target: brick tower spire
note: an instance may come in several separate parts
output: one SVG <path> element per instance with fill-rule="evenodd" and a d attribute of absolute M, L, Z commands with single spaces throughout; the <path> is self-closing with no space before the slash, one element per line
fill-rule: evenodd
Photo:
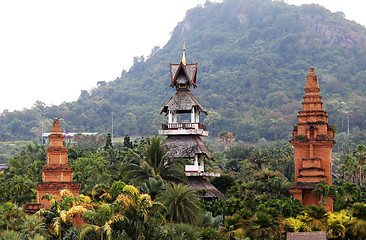
<path fill-rule="evenodd" d="M 71 191 L 74 196 L 78 196 L 79 191 L 80 187 L 77 183 L 72 181 L 72 168 L 68 165 L 67 160 L 68 160 L 67 155 L 68 150 L 63 144 L 63 140 L 64 136 L 62 133 L 59 121 L 58 119 L 55 119 L 53 125 L 51 133 L 49 137 L 50 141 L 50 145 L 47 149 L 47 160 L 46 164 L 42 170 L 42 181 L 37 186 L 37 203 L 44 204 L 45 209 L 49 209 L 52 204 L 45 199 L 42 200 L 43 195 L 48 194 L 60 196 L 60 190 L 67 189 Z"/>
<path fill-rule="evenodd" d="M 320 90 L 317 76 L 314 72 L 314 67 L 310 67 L 310 72 L 307 77 L 303 105 L 303 110 L 299 111 L 297 124 L 293 130 L 293 137 L 289 142 L 294 146 L 295 152 L 295 184 L 290 189 L 291 193 L 305 205 L 309 206 L 314 204 L 319 206 L 320 196 L 318 195 L 313 196 L 312 191 L 320 181 L 325 180 L 327 184 L 332 185 L 332 173 L 331 164 L 332 148 L 336 142 L 333 139 L 333 128 L 327 122 L 328 117 L 327 112 L 322 109 L 322 102 L 319 94 Z M 333 211 L 333 199 L 328 196 L 327 201 L 326 210 Z"/>

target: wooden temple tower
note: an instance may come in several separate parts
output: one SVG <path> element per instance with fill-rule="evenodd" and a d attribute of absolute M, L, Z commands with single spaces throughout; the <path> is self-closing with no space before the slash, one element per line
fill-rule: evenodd
<path fill-rule="evenodd" d="M 79 195 L 79 191 L 80 187 L 76 182 L 72 181 L 72 174 L 73 170 L 67 163 L 68 159 L 67 154 L 68 150 L 63 144 L 64 135 L 62 133 L 59 121 L 58 119 L 55 119 L 53 125 L 51 133 L 49 136 L 50 141 L 50 145 L 47 149 L 47 155 L 46 164 L 42 170 L 42 181 L 36 186 L 37 192 L 36 200 L 37 204 L 29 204 L 25 206 L 25 211 L 28 213 L 32 213 L 42 207 L 46 209 L 50 209 L 51 203 L 45 199 L 41 199 L 45 194 L 49 194 L 53 195 L 60 196 L 60 191 L 64 189 L 68 189 L 75 197 Z"/>
<path fill-rule="evenodd" d="M 185 165 L 185 172 L 188 179 L 188 183 L 194 190 L 199 191 L 206 189 L 205 198 L 215 198 L 226 199 L 224 195 L 209 182 L 202 177 L 217 177 L 221 175 L 217 173 L 206 173 L 204 170 L 204 160 L 213 160 L 212 154 L 200 137 L 203 136 L 208 136 L 208 131 L 206 131 L 206 126 L 200 123 L 200 116 L 202 113 L 208 115 L 203 106 L 191 92 L 191 87 L 196 88 L 197 67 L 198 63 L 187 64 L 185 56 L 185 45 L 183 48 L 183 56 L 180 64 L 170 64 L 171 83 L 169 87 L 176 88 L 176 92 L 164 105 L 160 113 L 165 113 L 168 117 L 168 124 L 162 124 L 162 130 L 159 130 L 159 134 L 167 136 L 166 142 L 166 146 L 169 152 L 169 156 L 173 158 L 184 158 L 192 160 L 192 165 Z"/>
<path fill-rule="evenodd" d="M 306 84 L 303 105 L 303 110 L 299 111 L 297 124 L 293 130 L 293 137 L 289 142 L 294 146 L 295 156 L 295 184 L 290 189 L 293 196 L 301 201 L 305 206 L 315 205 L 319 206 L 320 195 L 313 195 L 312 192 L 315 187 L 320 181 L 325 180 L 327 184 L 332 185 L 332 148 L 336 142 L 333 139 L 333 128 L 327 122 L 328 117 L 327 112 L 322 109 L 322 102 L 319 94 L 320 90 L 317 75 L 315 75 L 313 67 L 310 67 L 310 73 L 306 79 Z M 327 204 L 324 206 L 326 210 L 333 211 L 333 199 L 330 197 L 326 198 Z"/>

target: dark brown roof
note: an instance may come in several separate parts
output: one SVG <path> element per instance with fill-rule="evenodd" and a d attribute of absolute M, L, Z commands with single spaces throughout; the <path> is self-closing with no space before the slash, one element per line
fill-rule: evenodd
<path fill-rule="evenodd" d="M 191 111 L 193 107 L 197 107 L 199 111 L 205 113 L 207 116 L 207 113 L 203 106 L 190 91 L 176 91 L 174 95 L 165 103 L 160 113 L 164 113 L 163 112 L 167 113 L 169 110 L 174 111 L 174 110 L 181 111 Z"/>
<path fill-rule="evenodd" d="M 327 238 L 326 232 L 324 231 L 320 231 L 318 232 L 300 232 L 296 233 L 292 232 L 287 232 L 286 236 L 286 240 L 326 240 Z"/>
<path fill-rule="evenodd" d="M 62 146 L 49 146 L 47 149 L 48 152 L 57 153 L 57 154 L 60 153 L 68 152 L 68 150 L 65 146 L 61 145 Z M 58 137 L 63 138 L 63 135 L 62 134 Z"/>
<path fill-rule="evenodd" d="M 46 164 L 42 170 L 43 172 L 48 171 L 62 171 L 71 172 L 74 170 L 67 164 Z"/>
<path fill-rule="evenodd" d="M 311 190 L 315 188 L 315 186 L 319 183 L 317 182 L 297 182 L 297 183 L 290 187 L 290 189 L 306 189 Z"/>
<path fill-rule="evenodd" d="M 37 185 L 36 189 L 39 190 L 39 189 L 56 190 L 61 190 L 66 189 L 75 190 L 79 191 L 80 187 L 80 185 L 75 182 L 41 182 Z"/>
<path fill-rule="evenodd" d="M 194 176 L 196 177 L 188 177 L 188 183 L 191 188 L 195 191 L 201 191 L 205 189 L 207 191 L 204 196 L 204 197 L 209 198 L 218 198 L 223 200 L 227 200 L 227 199 L 224 194 L 223 194 L 209 182 L 202 177 L 198 177 Z"/>
<path fill-rule="evenodd" d="M 176 82 L 182 83 L 187 81 L 188 79 L 189 84 L 195 88 L 196 86 L 196 76 L 198 64 L 197 63 L 189 64 L 184 65 L 182 62 L 179 64 L 170 64 L 171 83 L 170 87 L 174 87 L 176 86 Z"/>
<path fill-rule="evenodd" d="M 169 156 L 175 158 L 193 158 L 195 154 L 203 154 L 209 159 L 213 159 L 211 152 L 210 152 L 205 144 L 201 139 L 199 136 L 193 135 L 169 135 L 166 140 L 165 144 L 169 152 Z"/>
<path fill-rule="evenodd" d="M 27 214 L 34 214 L 42 208 L 44 207 L 44 204 L 38 203 L 26 203 L 24 206 L 24 212 Z"/>

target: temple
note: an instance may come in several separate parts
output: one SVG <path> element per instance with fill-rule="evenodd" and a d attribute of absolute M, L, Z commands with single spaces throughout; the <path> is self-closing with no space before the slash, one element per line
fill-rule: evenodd
<path fill-rule="evenodd" d="M 320 181 L 325 180 L 327 184 L 332 185 L 332 164 L 331 160 L 332 154 L 332 148 L 336 142 L 333 139 L 333 128 L 327 122 L 328 117 L 326 111 L 322 110 L 322 102 L 319 94 L 320 90 L 317 75 L 315 75 L 313 67 L 311 67 L 310 72 L 306 79 L 306 84 L 303 105 L 303 110 L 299 111 L 297 124 L 293 130 L 293 137 L 289 142 L 294 146 L 295 156 L 295 184 L 289 189 L 295 198 L 300 200 L 305 206 L 315 205 L 320 206 L 320 195 L 313 195 L 312 192 L 315 187 Z M 324 206 L 326 210 L 333 211 L 333 199 L 329 196 L 326 200 L 327 204 Z"/>
<path fill-rule="evenodd" d="M 62 133 L 59 121 L 55 118 L 53 125 L 51 133 L 49 136 L 50 141 L 50 145 L 47 149 L 47 157 L 46 164 L 42 170 L 42 182 L 39 183 L 36 188 L 37 190 L 37 194 L 36 199 L 37 203 L 43 204 L 45 209 L 50 209 L 51 203 L 47 200 L 42 198 L 45 194 L 49 194 L 53 195 L 60 196 L 60 191 L 64 189 L 68 189 L 75 197 L 79 195 L 79 191 L 80 187 L 76 182 L 72 181 L 72 168 L 68 165 L 67 160 L 68 162 L 67 152 L 68 150 L 63 144 L 64 135 Z"/>
<path fill-rule="evenodd" d="M 188 179 L 188 183 L 195 191 L 205 191 L 204 198 L 215 198 L 226 199 L 225 196 L 203 177 L 217 177 L 221 175 L 217 173 L 206 173 L 204 169 L 204 164 L 205 160 L 213 160 L 212 154 L 200 137 L 203 136 L 208 136 L 208 131 L 206 131 L 206 126 L 200 123 L 200 114 L 208 114 L 203 106 L 191 92 L 191 87 L 196 88 L 197 67 L 198 63 L 186 64 L 185 47 L 184 45 L 182 61 L 178 64 L 170 64 L 170 68 L 171 82 L 170 87 L 175 88 L 176 92 L 164 105 L 160 113 L 165 113 L 168 117 L 168 124 L 162 124 L 162 130 L 159 130 L 159 134 L 167 136 L 166 142 L 166 146 L 169 152 L 169 156 L 173 158 L 184 158 L 192 160 L 192 165 L 185 165 L 185 172 Z"/>

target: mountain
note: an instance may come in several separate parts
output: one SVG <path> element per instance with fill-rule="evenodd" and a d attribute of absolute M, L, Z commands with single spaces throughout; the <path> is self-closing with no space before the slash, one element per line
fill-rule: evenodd
<path fill-rule="evenodd" d="M 169 63 L 179 63 L 182 56 L 182 45 L 186 43 L 186 54 L 188 64 L 198 62 L 197 88 L 192 92 L 210 113 L 203 121 L 207 126 L 211 136 L 216 136 L 221 131 L 232 131 L 238 141 L 255 142 L 262 138 L 269 140 L 289 139 L 292 127 L 296 122 L 297 111 L 302 110 L 301 101 L 304 94 L 305 80 L 311 66 L 315 66 L 315 73 L 318 75 L 325 108 L 328 112 L 330 124 L 336 124 L 339 132 L 347 130 L 347 115 L 349 114 L 351 128 L 366 129 L 366 28 L 352 21 L 346 20 L 341 12 L 333 13 L 318 5 L 292 6 L 281 1 L 261 0 L 226 0 L 221 3 L 206 2 L 205 6 L 199 6 L 188 11 L 183 21 L 176 26 L 169 41 L 163 48 L 154 47 L 149 57 L 135 57 L 133 66 L 127 71 L 123 71 L 120 77 L 110 82 L 99 82 L 98 87 L 89 92 L 83 91 L 77 101 L 49 107 L 44 106 L 43 102 L 37 102 L 33 108 L 28 110 L 3 113 L 0 118 L 1 126 L 0 140 L 39 138 L 42 126 L 47 129 L 53 117 L 62 118 L 61 123 L 67 126 L 67 131 L 111 132 L 111 113 L 113 112 L 115 136 L 134 135 L 154 135 L 166 119 L 160 114 L 160 109 L 176 90 L 169 88 L 170 81 Z"/>

